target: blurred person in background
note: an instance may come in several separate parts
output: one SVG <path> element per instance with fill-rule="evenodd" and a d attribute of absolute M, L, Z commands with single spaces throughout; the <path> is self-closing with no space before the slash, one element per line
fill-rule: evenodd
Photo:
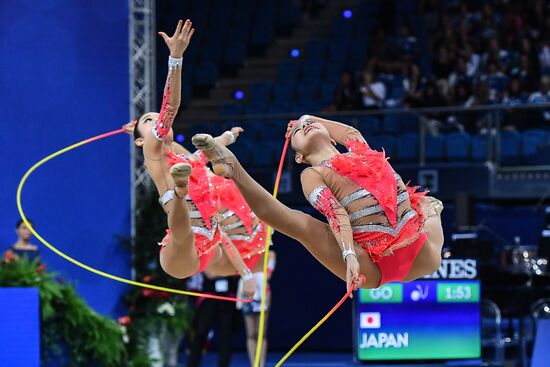
<path fill-rule="evenodd" d="M 352 74 L 348 71 L 344 71 L 341 75 L 340 80 L 338 86 L 336 90 L 335 101 L 335 106 L 336 110 L 340 111 L 344 110 L 354 110 L 359 108 L 361 104 L 359 90 L 353 78 Z"/>
<path fill-rule="evenodd" d="M 189 343 L 189 354 L 187 364 L 188 367 L 200 367 L 204 353 L 208 350 L 208 342 L 210 339 L 211 331 L 215 329 L 215 333 L 218 347 L 218 367 L 228 367 L 231 361 L 233 345 L 233 337 L 238 314 L 236 310 L 233 302 L 198 297 L 196 299 L 195 314 L 190 332 Z M 195 276 L 193 283 L 195 289 L 204 293 L 230 297 L 236 297 L 238 282 L 238 276 L 222 277 L 218 277 L 214 276 L 207 271 L 204 271 L 199 279 Z"/>
<path fill-rule="evenodd" d="M 237 303 L 237 308 L 241 309 L 244 317 L 247 340 L 247 349 L 251 367 L 254 367 L 255 356 L 259 334 L 259 329 L 260 313 L 262 310 L 261 299 L 264 274 L 261 268 L 254 272 L 256 279 L 257 288 L 251 303 Z M 267 279 L 266 292 L 266 299 L 264 304 L 265 320 L 262 339 L 262 346 L 259 367 L 264 367 L 267 351 L 267 324 L 269 312 L 271 304 L 271 289 L 269 283 L 276 266 L 276 254 L 272 249 L 268 255 Z M 241 282 L 238 289 L 242 288 Z"/>
<path fill-rule="evenodd" d="M 21 218 L 16 224 L 15 229 L 18 239 L 10 248 L 5 251 L 4 256 L 4 261 L 10 261 L 14 259 L 18 259 L 26 257 L 31 261 L 35 259 L 40 257 L 40 254 L 38 246 L 31 244 L 30 241 L 32 234 L 27 226 Z M 33 221 L 28 220 L 31 225 L 34 226 Z"/>
<path fill-rule="evenodd" d="M 376 79 L 376 77 L 371 70 L 365 70 L 362 75 L 363 79 L 363 82 L 360 88 L 360 91 L 362 95 L 363 108 L 367 110 L 372 110 L 379 109 L 384 106 L 386 95 L 386 88 L 384 84 Z"/>
<path fill-rule="evenodd" d="M 434 60 L 432 68 L 434 77 L 437 79 L 448 79 L 450 74 L 453 72 L 454 67 L 454 63 L 452 59 L 446 46 L 439 47 L 437 59 Z"/>
<path fill-rule="evenodd" d="M 402 99 L 402 103 L 406 106 L 411 107 L 415 106 L 419 104 L 422 97 L 421 82 L 421 77 L 419 67 L 415 64 L 408 64 L 404 66 L 404 70 L 403 89 L 405 93 Z"/>

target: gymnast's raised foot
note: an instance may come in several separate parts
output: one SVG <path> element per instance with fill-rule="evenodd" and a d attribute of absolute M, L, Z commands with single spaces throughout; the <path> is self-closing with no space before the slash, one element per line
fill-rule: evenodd
<path fill-rule="evenodd" d="M 170 167 L 170 174 L 175 184 L 175 190 L 174 188 L 176 194 L 179 198 L 184 199 L 188 192 L 188 188 L 189 176 L 192 171 L 192 166 L 186 163 L 176 163 Z"/>
<path fill-rule="evenodd" d="M 218 143 L 211 135 L 205 134 L 198 134 L 192 137 L 192 142 L 196 148 L 204 152 L 207 158 L 212 164 L 213 170 L 216 175 L 231 178 L 234 176 L 235 167 L 239 162 L 233 153 L 223 145 Z"/>

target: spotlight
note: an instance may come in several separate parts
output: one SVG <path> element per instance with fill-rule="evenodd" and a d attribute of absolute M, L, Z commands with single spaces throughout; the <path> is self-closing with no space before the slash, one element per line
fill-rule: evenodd
<path fill-rule="evenodd" d="M 245 95 L 244 91 L 240 90 L 236 90 L 234 93 L 234 98 L 237 100 L 241 100 L 243 99 Z"/>
<path fill-rule="evenodd" d="M 352 10 L 347 9 L 342 12 L 343 19 L 344 18 L 348 19 L 352 17 L 353 13 Z"/>
<path fill-rule="evenodd" d="M 290 56 L 294 58 L 298 58 L 300 55 L 300 50 L 296 49 L 292 49 L 290 52 Z"/>
<path fill-rule="evenodd" d="M 185 138 L 183 134 L 178 134 L 176 137 L 176 141 L 181 143 L 182 142 L 186 139 Z"/>

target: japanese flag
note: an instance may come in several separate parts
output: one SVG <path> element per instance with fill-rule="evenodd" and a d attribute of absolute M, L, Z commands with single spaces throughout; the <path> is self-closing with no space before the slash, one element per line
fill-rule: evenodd
<path fill-rule="evenodd" d="M 367 312 L 365 313 L 360 313 L 360 328 L 365 329 L 377 329 L 381 327 L 381 317 L 380 313 L 376 312 Z"/>

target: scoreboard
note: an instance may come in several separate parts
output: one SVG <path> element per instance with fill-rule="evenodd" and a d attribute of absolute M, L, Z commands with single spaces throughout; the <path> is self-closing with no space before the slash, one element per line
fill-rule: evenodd
<path fill-rule="evenodd" d="M 354 322 L 355 356 L 358 361 L 472 359 L 481 357 L 480 283 L 478 279 L 474 260 L 445 259 L 437 272 L 423 279 L 407 283 L 390 283 L 376 289 L 360 289 L 354 303 Z"/>

